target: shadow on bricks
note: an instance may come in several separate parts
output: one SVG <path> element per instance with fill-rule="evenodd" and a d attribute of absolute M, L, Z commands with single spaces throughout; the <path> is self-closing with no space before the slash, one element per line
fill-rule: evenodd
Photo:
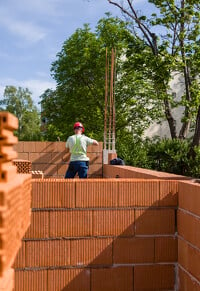
<path fill-rule="evenodd" d="M 35 228 L 40 222 L 40 229 L 30 231 L 24 238 L 25 250 L 25 260 L 20 267 L 16 266 L 17 285 L 15 291 L 31 291 L 42 284 L 42 291 L 65 291 L 69 290 L 82 291 L 101 291 L 166 290 L 173 290 L 176 282 L 177 246 L 176 222 L 177 200 L 177 181 L 122 179 L 89 179 L 85 182 L 79 180 L 63 181 L 62 189 L 51 191 L 57 196 L 56 207 L 52 208 L 50 194 L 41 196 L 43 205 L 39 206 L 37 197 L 32 210 L 35 215 Z M 45 186 L 45 181 L 38 181 L 37 185 L 33 186 L 33 196 L 40 193 L 42 188 L 51 186 Z M 71 195 L 69 200 L 64 201 L 66 195 Z M 69 184 L 63 195 L 61 193 L 68 183 Z"/>

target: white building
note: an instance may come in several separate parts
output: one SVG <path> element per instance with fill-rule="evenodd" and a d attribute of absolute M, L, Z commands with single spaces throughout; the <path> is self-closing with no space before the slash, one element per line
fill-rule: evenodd
<path fill-rule="evenodd" d="M 169 137 L 171 137 L 168 122 L 164 120 L 160 124 L 156 123 L 154 123 L 146 130 L 144 135 L 149 137 L 150 138 L 155 137 L 153 136 L 158 136 L 162 138 Z M 185 87 L 183 80 L 183 77 L 179 74 L 181 73 L 174 73 L 169 85 L 170 85 L 171 91 L 174 96 L 175 99 L 176 97 L 176 100 L 180 100 L 184 93 Z M 173 116 L 177 123 L 177 132 L 178 134 L 181 128 L 181 124 L 180 120 L 183 113 L 184 108 L 180 106 L 177 108 L 172 109 L 172 112 Z"/>

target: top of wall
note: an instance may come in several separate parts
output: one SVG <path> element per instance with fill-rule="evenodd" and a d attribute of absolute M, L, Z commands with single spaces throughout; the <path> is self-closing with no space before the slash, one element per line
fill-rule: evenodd
<path fill-rule="evenodd" d="M 121 166 L 105 165 L 104 163 L 103 168 L 103 176 L 106 178 L 132 178 L 151 179 L 158 179 L 177 180 L 192 180 L 192 178 L 184 176 L 172 174 L 170 173 L 156 171 L 147 169 L 134 167 L 130 166 Z"/>

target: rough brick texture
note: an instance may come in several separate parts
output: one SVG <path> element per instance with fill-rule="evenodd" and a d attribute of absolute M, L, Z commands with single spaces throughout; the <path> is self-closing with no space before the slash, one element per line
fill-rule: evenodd
<path fill-rule="evenodd" d="M 15 287 L 15 291 L 22 290 L 27 291 L 37 289 L 40 284 L 44 290 L 62 291 L 67 290 L 84 290 L 88 291 L 109 290 L 115 291 L 142 290 L 172 290 L 175 283 L 175 268 L 177 260 L 177 244 L 175 222 L 175 215 L 177 204 L 177 181 L 140 179 L 92 179 L 82 180 L 76 179 L 72 180 L 58 179 L 32 179 L 32 217 L 31 224 L 23 239 L 23 244 L 14 265 L 17 277 Z M 143 282 L 145 277 L 147 283 Z"/>
<path fill-rule="evenodd" d="M 190 180 L 192 179 L 184 176 L 182 176 L 168 173 L 164 172 L 155 171 L 147 169 L 134 167 L 130 166 L 124 166 L 110 165 L 104 164 L 103 167 L 103 177 L 108 178 L 134 178 L 151 179 L 155 179 L 174 180 Z"/>
<path fill-rule="evenodd" d="M 179 290 L 200 290 L 200 272 L 199 274 L 200 266 L 200 202 L 200 184 L 193 181 L 187 182 L 179 182 L 178 186 L 179 190 L 179 207 L 177 219 L 178 225 L 178 262 L 179 268 L 178 272 L 179 276 Z"/>
<path fill-rule="evenodd" d="M 31 162 L 27 160 L 17 159 L 15 160 L 13 160 L 13 164 L 17 167 L 17 173 L 31 173 L 31 171 L 32 165 L 31 167 Z"/>
<path fill-rule="evenodd" d="M 13 159 L 17 158 L 17 153 L 12 147 L 17 143 L 17 139 L 12 132 L 18 128 L 18 121 L 16 117 L 8 112 L 0 112 L 0 291 L 11 291 L 14 287 L 14 271 L 12 267 L 14 261 L 21 244 L 21 240 L 30 223 L 31 190 L 31 175 L 21 175 L 17 173 L 17 167 L 13 163 Z M 23 259 L 19 256 L 16 260 L 22 264 Z M 21 254 L 24 256 L 23 249 Z"/>
<path fill-rule="evenodd" d="M 41 171 L 45 178 L 63 178 L 69 163 L 69 157 L 70 157 L 69 153 L 66 153 L 65 142 L 29 142 L 21 141 L 15 145 L 15 149 L 18 154 L 18 159 L 27 160 L 31 162 L 32 167 L 32 171 Z M 87 154 L 90 159 L 90 164 L 88 173 L 88 177 L 102 177 L 102 168 L 103 170 L 102 161 L 103 160 L 102 149 L 103 144 L 101 141 L 98 146 L 88 146 Z"/>

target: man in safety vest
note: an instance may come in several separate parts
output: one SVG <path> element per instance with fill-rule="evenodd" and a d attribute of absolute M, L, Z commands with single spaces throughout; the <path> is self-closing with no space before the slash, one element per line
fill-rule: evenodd
<path fill-rule="evenodd" d="M 65 175 L 65 178 L 74 178 L 77 172 L 79 177 L 80 178 L 87 178 L 87 174 L 89 166 L 89 159 L 87 156 L 87 146 L 90 145 L 98 145 L 99 143 L 95 140 L 88 137 L 82 134 L 83 132 L 84 134 L 84 128 L 82 124 L 83 123 L 77 122 L 74 125 L 74 132 L 75 134 L 69 137 L 68 138 L 66 142 L 66 148 L 69 149 L 71 155 L 70 158 L 70 163 Z"/>

